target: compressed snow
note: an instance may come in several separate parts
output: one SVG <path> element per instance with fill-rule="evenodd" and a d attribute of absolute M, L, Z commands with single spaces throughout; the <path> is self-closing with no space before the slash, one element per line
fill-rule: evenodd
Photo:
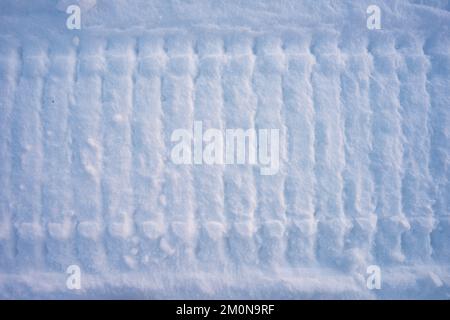
<path fill-rule="evenodd" d="M 34 1 L 0 0 L 0 298 L 317 298 L 450 298 L 450 2 L 446 0 L 280 1 L 86 0 Z M 261 175 L 261 164 L 176 164 L 171 160 L 172 134 L 176 129 L 191 129 L 196 121 L 214 129 L 278 129 L 280 134 L 279 167 L 275 175 Z M 368 5 L 380 7 L 382 29 L 367 29 Z M 69 5 L 80 6 L 81 30 L 66 28 Z M 381 288 L 371 287 L 369 270 L 381 270 Z M 70 281 L 67 271 L 80 270 L 80 287 Z"/>

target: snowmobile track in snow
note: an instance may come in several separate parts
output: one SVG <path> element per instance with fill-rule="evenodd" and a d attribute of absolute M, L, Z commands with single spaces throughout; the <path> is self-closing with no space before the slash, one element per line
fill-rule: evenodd
<path fill-rule="evenodd" d="M 57 43 L 35 37 L 23 42 L 3 35 L 0 41 L 0 296 L 9 297 L 32 288 L 43 297 L 58 293 L 71 296 L 65 289 L 66 267 L 78 264 L 83 272 L 84 296 L 102 296 L 102 286 L 111 287 L 116 296 L 189 297 L 190 288 L 200 297 L 240 296 L 245 297 L 273 297 L 272 292 L 282 292 L 283 297 L 347 296 L 368 297 L 384 294 L 366 290 L 366 266 L 379 264 L 385 272 L 386 286 L 401 273 L 432 285 L 431 289 L 449 293 L 450 229 L 449 140 L 450 114 L 450 47 L 440 46 L 441 38 L 420 39 L 405 33 L 383 31 L 344 42 L 333 29 L 264 32 L 211 30 L 200 33 L 185 31 L 160 31 L 121 35 L 121 31 L 92 31 Z M 213 128 L 279 128 L 281 133 L 280 172 L 273 176 L 262 176 L 256 167 L 234 165 L 216 166 L 176 165 L 170 161 L 171 133 L 178 128 L 191 128 L 195 120 Z M 56 279 L 57 287 L 46 288 L 45 279 Z M 243 289 L 254 280 L 257 285 L 253 292 Z M 115 286 L 129 287 L 124 293 Z M 12 289 L 19 282 L 23 289 Z"/>

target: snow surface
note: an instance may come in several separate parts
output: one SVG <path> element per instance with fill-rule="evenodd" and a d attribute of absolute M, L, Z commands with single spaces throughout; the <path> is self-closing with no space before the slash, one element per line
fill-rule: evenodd
<path fill-rule="evenodd" d="M 450 3 L 446 0 L 279 1 L 199 0 L 62 0 L 0 0 L 0 298 L 340 298 L 450 298 Z M 208 166 L 176 165 L 170 161 L 171 131 L 190 127 L 197 120 L 212 128 L 278 128 L 281 134 L 281 166 L 278 175 L 261 176 L 258 167 L 245 165 Z M 72 3 L 81 6 L 82 30 L 67 30 L 65 9 Z M 366 8 L 373 3 L 381 8 L 382 30 L 366 29 Z M 383 285 L 378 291 L 366 288 L 367 268 L 372 264 L 380 267 Z M 82 273 L 80 291 L 66 288 L 67 266 L 78 265 Z"/>

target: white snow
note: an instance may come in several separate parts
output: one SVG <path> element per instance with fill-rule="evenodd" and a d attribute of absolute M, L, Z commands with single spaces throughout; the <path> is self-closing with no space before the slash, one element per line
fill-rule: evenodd
<path fill-rule="evenodd" d="M 0 0 L 0 298 L 265 298 L 280 299 L 303 298 L 325 299 L 450 298 L 450 2 L 446 0 L 276 1 L 148 0 Z M 261 165 L 236 164 L 180 165 L 171 161 L 172 133 L 178 129 L 191 130 L 197 120 L 207 129 L 278 129 L 280 134 L 280 167 L 275 175 L 260 175 Z M 368 5 L 380 6 L 382 30 L 369 30 L 366 25 Z M 81 30 L 69 30 L 66 25 L 68 5 L 78 5 L 81 10 Z M 66 287 L 68 266 L 79 265 L 82 279 L 80 291 Z M 380 266 L 382 288 L 370 290 L 366 285 L 369 265 Z"/>

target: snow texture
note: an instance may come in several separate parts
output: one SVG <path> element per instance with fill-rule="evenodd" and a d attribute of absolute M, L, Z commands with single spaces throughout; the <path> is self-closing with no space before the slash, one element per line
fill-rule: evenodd
<path fill-rule="evenodd" d="M 199 0 L 60 0 L 0 0 L 0 298 L 266 298 L 281 299 L 304 298 L 325 299 L 450 298 L 450 2 L 446 0 L 279 1 Z M 280 130 L 280 169 L 277 175 L 261 176 L 257 165 L 177 165 L 170 161 L 171 133 L 177 128 L 191 128 L 195 120 L 211 128 L 275 128 Z M 73 3 L 81 8 L 81 30 L 68 30 L 66 8 Z M 373 4 L 381 7 L 381 30 L 368 30 L 366 8 Z M 366 286 L 368 265 L 381 267 L 381 288 L 372 290 Z M 70 290 L 66 285 L 69 265 L 80 266 L 81 290 Z"/>

